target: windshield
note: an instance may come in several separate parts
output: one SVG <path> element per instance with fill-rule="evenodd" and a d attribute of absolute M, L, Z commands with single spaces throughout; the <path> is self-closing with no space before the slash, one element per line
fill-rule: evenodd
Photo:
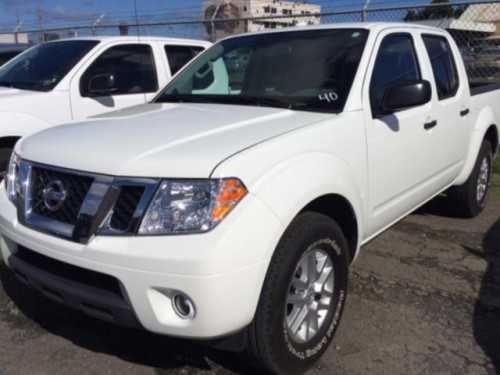
<path fill-rule="evenodd" d="M 155 100 L 157 102 L 184 102 L 217 103 L 276 107 L 303 110 L 338 113 L 342 111 L 347 99 L 366 41 L 368 31 L 360 29 L 320 29 L 250 35 L 225 40 L 217 44 L 203 54 L 175 78 Z"/>
<path fill-rule="evenodd" d="M 0 68 L 0 86 L 39 91 L 51 91 L 59 82 L 87 52 L 100 42 L 96 41 L 82 40 L 77 41 L 70 40 L 68 41 L 61 41 L 44 43 L 34 47 L 10 61 Z"/>

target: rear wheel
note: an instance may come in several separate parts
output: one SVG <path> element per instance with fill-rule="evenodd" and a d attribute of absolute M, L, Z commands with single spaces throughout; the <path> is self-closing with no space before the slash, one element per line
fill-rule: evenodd
<path fill-rule="evenodd" d="M 332 219 L 320 214 L 307 212 L 298 216 L 290 225 L 284 234 L 273 256 L 268 270 L 255 316 L 248 330 L 249 335 L 247 354 L 266 371 L 279 374 L 294 374 L 303 373 L 317 361 L 325 351 L 335 332 L 344 306 L 348 277 L 348 257 L 346 241 L 340 228 Z"/>
<path fill-rule="evenodd" d="M 485 140 L 482 143 L 478 156 L 471 174 L 467 180 L 463 185 L 451 188 L 448 194 L 452 210 L 464 217 L 474 217 L 481 213 L 485 206 L 489 195 L 491 185 L 492 163 L 492 151 L 491 144 Z"/>

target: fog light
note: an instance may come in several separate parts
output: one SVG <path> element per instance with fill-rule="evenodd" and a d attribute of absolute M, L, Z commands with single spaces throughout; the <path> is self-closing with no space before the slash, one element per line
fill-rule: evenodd
<path fill-rule="evenodd" d="M 173 299 L 173 304 L 174 310 L 181 318 L 186 319 L 193 319 L 195 315 L 195 310 L 194 305 L 190 299 L 186 296 L 181 294 L 176 294 Z"/>

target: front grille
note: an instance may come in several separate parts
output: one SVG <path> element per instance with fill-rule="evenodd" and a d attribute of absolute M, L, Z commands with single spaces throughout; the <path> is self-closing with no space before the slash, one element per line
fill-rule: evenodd
<path fill-rule="evenodd" d="M 111 217 L 110 225 L 114 230 L 123 231 L 127 231 L 131 225 L 134 213 L 135 212 L 145 190 L 145 186 L 123 186 L 120 192 Z"/>
<path fill-rule="evenodd" d="M 21 210 L 18 216 L 21 223 L 33 229 L 49 233 L 75 242 L 86 243 L 93 235 L 134 235 L 139 219 L 143 215 L 159 183 L 159 179 L 118 177 L 80 171 L 76 171 L 43 165 L 27 161 L 21 161 L 19 168 L 17 185 L 25 187 L 17 193 L 17 205 Z"/>
<path fill-rule="evenodd" d="M 33 167 L 32 192 L 32 209 L 33 213 L 67 224 L 75 225 L 78 217 L 78 214 L 88 191 L 93 182 L 93 178 L 86 176 L 77 175 L 54 170 L 37 167 Z M 60 181 L 66 190 L 66 197 L 61 207 L 56 210 L 50 210 L 46 205 L 43 194 L 44 190 L 50 184 L 55 181 Z"/>

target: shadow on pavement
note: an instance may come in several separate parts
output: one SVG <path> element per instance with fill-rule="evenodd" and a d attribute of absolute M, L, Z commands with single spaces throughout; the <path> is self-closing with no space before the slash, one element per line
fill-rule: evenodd
<path fill-rule="evenodd" d="M 484 259 L 487 263 L 487 268 L 482 281 L 478 298 L 475 305 L 473 320 L 473 327 L 475 340 L 492 362 L 495 374 L 500 374 L 500 219 L 498 219 L 485 235 L 483 242 L 482 250 L 479 250 L 467 248 L 466 250 L 475 255 Z"/>
<path fill-rule="evenodd" d="M 23 318 L 18 318 L 11 322 L 16 328 L 27 329 L 44 330 L 73 342 L 78 346 L 97 353 L 102 353 L 120 358 L 125 361 L 132 363 L 155 368 L 158 374 L 166 373 L 173 374 L 169 370 L 179 369 L 179 373 L 186 374 L 197 374 L 206 372 L 212 374 L 255 374 L 255 370 L 246 365 L 237 354 L 215 350 L 189 341 L 154 334 L 143 330 L 125 328 L 91 318 L 79 312 L 57 304 L 44 298 L 35 291 L 21 283 L 4 264 L 0 261 L 0 280 L 7 295 L 24 315 L 39 326 Z"/>
<path fill-rule="evenodd" d="M 414 214 L 425 216 L 431 215 L 441 217 L 448 218 L 452 218 L 463 219 L 464 217 L 453 208 L 453 204 L 449 201 L 447 196 L 443 193 L 444 194 L 439 195 L 428 202 L 416 210 Z"/>

